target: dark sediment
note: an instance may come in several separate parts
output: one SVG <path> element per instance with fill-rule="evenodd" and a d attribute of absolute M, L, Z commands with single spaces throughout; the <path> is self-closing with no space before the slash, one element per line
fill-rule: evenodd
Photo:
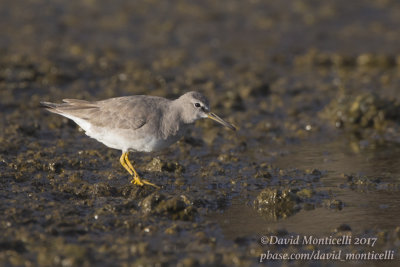
<path fill-rule="evenodd" d="M 207 1 L 203 2 L 169 1 L 28 1 L 18 0 L 1 3 L 0 77 L 0 266 L 106 266 L 117 265 L 152 266 L 156 264 L 186 266 L 256 266 L 261 253 L 269 249 L 275 252 L 308 252 L 319 248 L 308 246 L 264 246 L 260 244 L 260 233 L 285 237 L 318 230 L 321 236 L 348 234 L 379 237 L 375 250 L 399 250 L 398 206 L 400 122 L 398 87 L 400 79 L 399 3 L 395 1 L 277 1 Z M 39 107 L 39 101 L 59 101 L 64 98 L 96 99 L 135 94 L 149 94 L 173 98 L 193 89 L 201 91 L 210 98 L 213 111 L 240 127 L 238 132 L 227 131 L 211 121 L 198 122 L 185 138 L 165 151 L 149 154 L 139 153 L 130 155 L 141 175 L 162 188 L 132 186 L 128 175 L 119 163 L 120 152 L 108 148 L 84 135 L 73 122 L 47 112 Z M 369 162 L 357 174 L 352 171 L 359 158 Z M 306 149 L 328 143 L 315 156 Z M 345 246 L 342 251 L 364 251 L 364 246 Z M 334 166 L 336 172 L 326 172 L 317 165 Z M 310 217 L 315 220 L 313 229 L 305 219 Z M 324 246 L 323 251 L 332 251 L 336 247 Z M 334 165 L 342 156 L 348 161 Z M 392 260 L 375 264 L 396 264 Z"/>

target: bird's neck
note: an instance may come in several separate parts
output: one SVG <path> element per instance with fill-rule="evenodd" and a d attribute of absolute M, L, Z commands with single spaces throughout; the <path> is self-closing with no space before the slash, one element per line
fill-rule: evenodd
<path fill-rule="evenodd" d="M 188 115 L 191 115 L 187 113 L 184 108 L 185 103 L 182 103 L 181 99 L 177 99 L 173 101 L 171 101 L 170 106 L 170 114 L 173 114 L 173 117 L 177 119 L 181 125 L 186 124 L 190 124 L 194 123 L 193 119 Z"/>
<path fill-rule="evenodd" d="M 182 115 L 184 114 L 182 109 L 181 106 L 173 101 L 171 101 L 171 102 L 167 108 L 168 111 L 164 113 L 161 124 L 162 126 L 163 139 L 169 138 L 173 138 L 176 137 L 181 136 L 184 130 L 188 124 L 185 120 L 185 119 Z"/>

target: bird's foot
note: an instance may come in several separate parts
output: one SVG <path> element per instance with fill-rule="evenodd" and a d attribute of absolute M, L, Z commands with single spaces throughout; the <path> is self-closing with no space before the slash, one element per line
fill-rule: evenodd
<path fill-rule="evenodd" d="M 158 189 L 160 188 L 160 187 L 152 183 L 147 181 L 148 180 L 141 179 L 137 176 L 134 176 L 132 181 L 131 179 L 131 183 L 135 185 L 143 186 L 145 184 L 152 186 Z"/>

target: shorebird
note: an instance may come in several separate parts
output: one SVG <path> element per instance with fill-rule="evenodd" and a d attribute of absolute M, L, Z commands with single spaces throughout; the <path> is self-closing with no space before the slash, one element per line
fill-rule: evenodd
<path fill-rule="evenodd" d="M 159 188 L 154 184 L 141 178 L 129 160 L 129 152 L 148 152 L 157 151 L 168 147 L 179 140 L 184 134 L 187 128 L 192 126 L 198 119 L 209 118 L 232 130 L 236 130 L 235 126 L 229 123 L 210 111 L 208 99 L 201 93 L 193 91 L 184 94 L 175 100 L 171 100 L 157 96 L 139 95 L 112 98 L 99 101 L 89 101 L 74 99 L 63 99 L 63 103 L 39 102 L 49 111 L 63 116 L 72 120 L 82 128 L 88 136 L 95 139 L 108 147 L 121 150 L 120 164 L 133 176 L 131 183 L 141 186 L 145 184 Z"/>

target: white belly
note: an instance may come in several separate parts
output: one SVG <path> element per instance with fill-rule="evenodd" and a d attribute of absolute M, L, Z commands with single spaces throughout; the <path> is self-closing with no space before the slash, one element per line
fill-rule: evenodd
<path fill-rule="evenodd" d="M 166 139 L 161 138 L 154 135 L 147 135 L 141 138 L 134 138 L 132 135 L 132 131 L 127 129 L 119 129 L 115 131 L 108 129 L 98 127 L 94 127 L 89 123 L 85 120 L 71 116 L 66 116 L 74 121 L 85 131 L 86 135 L 91 137 L 102 143 L 108 147 L 124 151 L 124 152 L 131 151 L 147 152 L 156 151 L 166 148 L 178 141 L 181 137 L 183 133 L 183 128 L 176 135 L 170 136 Z"/>
<path fill-rule="evenodd" d="M 160 138 L 154 135 L 148 135 L 142 138 L 133 138 L 131 131 L 123 129 L 116 131 L 112 131 L 105 129 L 100 129 L 97 127 L 94 128 L 86 122 L 87 123 L 79 123 L 76 121 L 78 123 L 88 136 L 95 139 L 108 147 L 124 151 L 130 151 L 149 152 L 161 150 L 168 147 L 179 140 L 181 137 L 180 133 L 174 136 L 170 136 L 169 138 L 165 139 Z"/>

